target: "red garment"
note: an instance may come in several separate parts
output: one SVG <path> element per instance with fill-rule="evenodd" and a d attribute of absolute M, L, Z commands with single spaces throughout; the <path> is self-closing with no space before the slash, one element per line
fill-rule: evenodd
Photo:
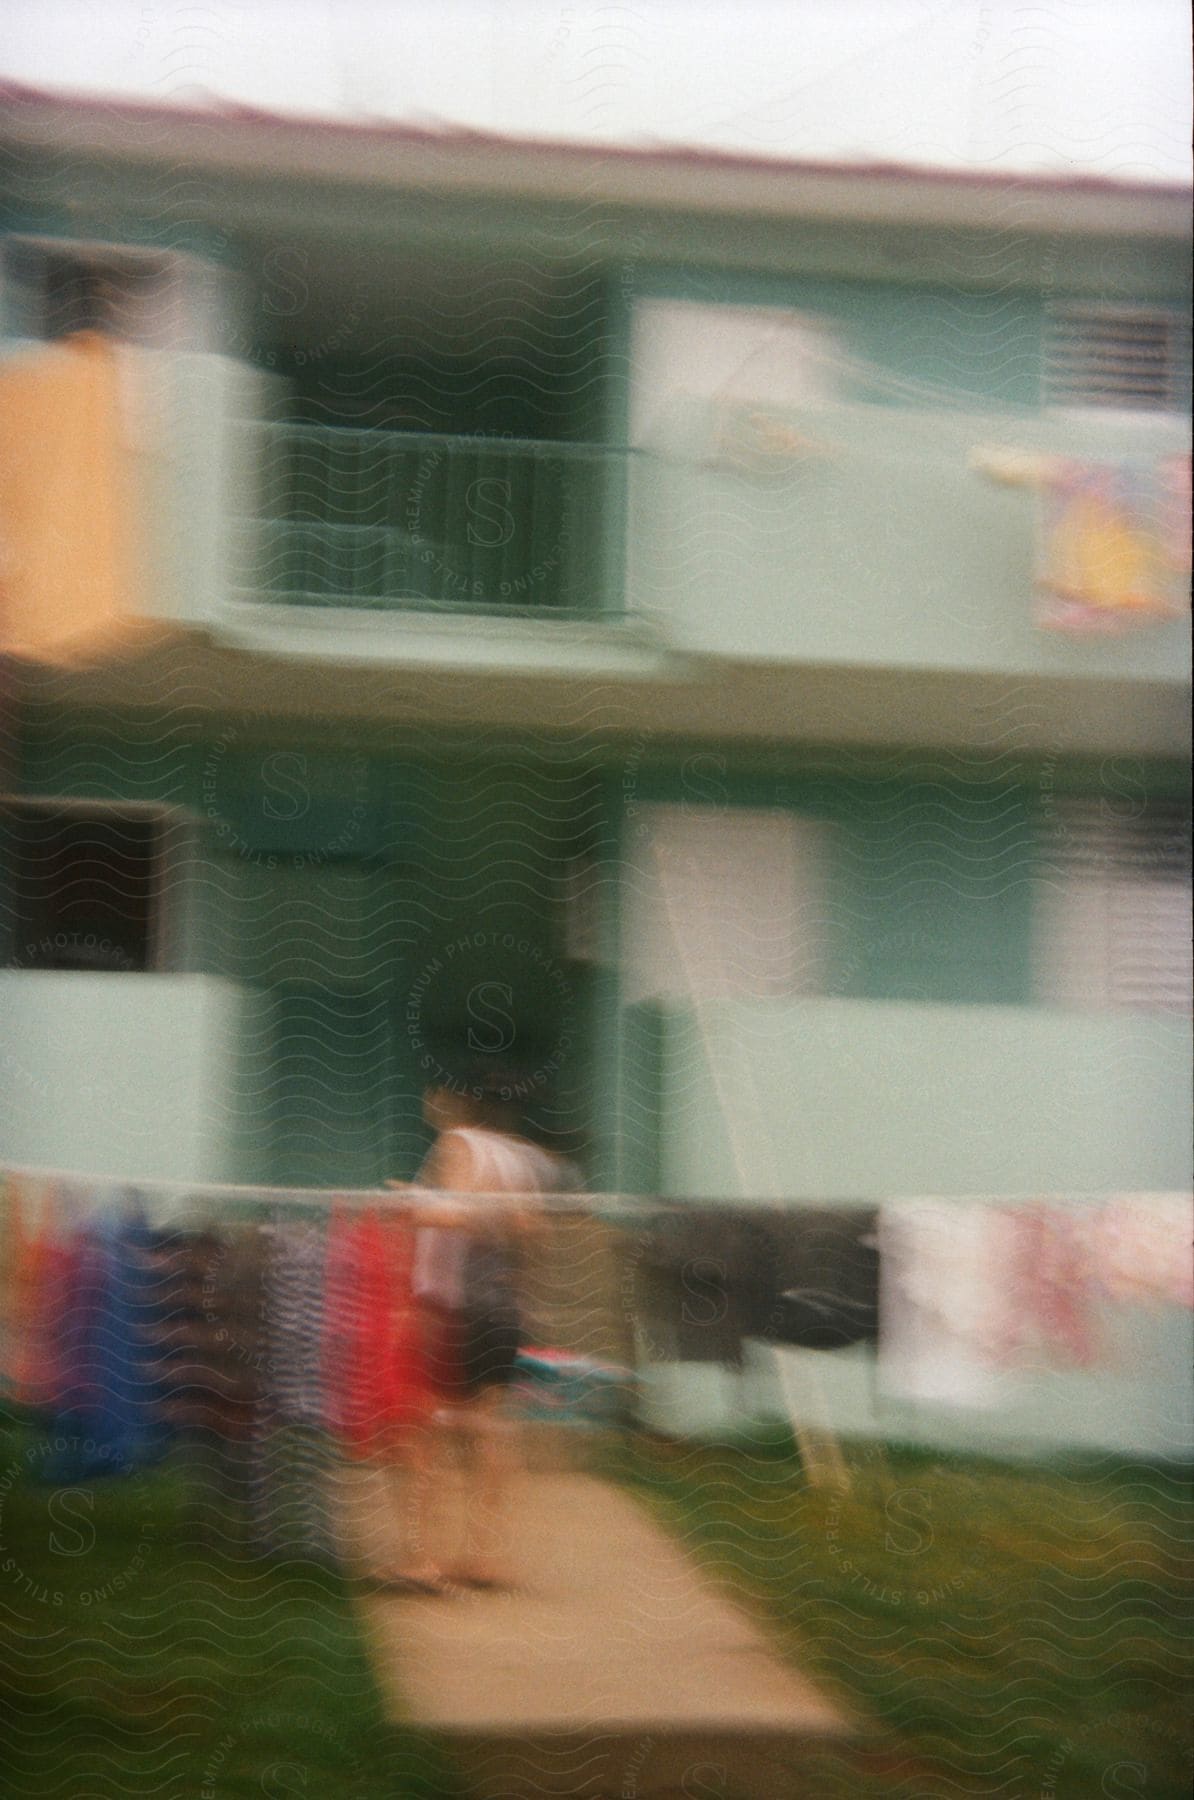
<path fill-rule="evenodd" d="M 327 1315 L 324 1346 L 329 1422 L 350 1454 L 363 1459 L 393 1448 L 401 1430 L 424 1419 L 436 1403 L 428 1376 L 421 1317 L 411 1298 L 410 1279 L 412 1252 L 411 1233 L 400 1220 L 381 1220 L 374 1211 L 352 1219 L 337 1209 L 330 1222 L 327 1261 Z"/>
<path fill-rule="evenodd" d="M 11 1265 L 8 1327 L 9 1331 L 5 1374 L 14 1403 L 39 1409 L 52 1403 L 59 1375 L 52 1326 L 69 1300 L 70 1256 L 57 1228 L 57 1195 L 52 1185 L 44 1189 L 36 1222 L 27 1221 L 28 1187 L 16 1177 L 9 1177 L 11 1191 L 10 1236 Z"/>

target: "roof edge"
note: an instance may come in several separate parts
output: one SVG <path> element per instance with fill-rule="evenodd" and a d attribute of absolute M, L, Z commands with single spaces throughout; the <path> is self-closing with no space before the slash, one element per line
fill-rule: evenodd
<path fill-rule="evenodd" d="M 480 192 L 569 193 L 645 207 L 816 215 L 847 199 L 846 217 L 901 218 L 909 223 L 976 223 L 987 209 L 1003 229 L 1011 222 L 1004 212 L 1012 195 L 1027 203 L 1027 216 L 1014 220 L 1018 227 L 1079 230 L 1100 228 L 1090 217 L 1101 208 L 1126 216 L 1110 228 L 1129 231 L 1128 211 L 1143 204 L 1140 235 L 1189 236 L 1189 184 L 1115 179 L 1086 172 L 1074 175 L 945 167 L 864 160 L 786 160 L 685 145 L 611 144 L 507 136 L 460 126 L 284 114 L 216 99 L 210 107 L 188 107 L 0 82 L 0 141 L 17 146 L 59 147 L 138 164 L 184 154 L 209 167 L 346 182 L 400 184 L 407 179 Z M 406 153 L 400 168 L 389 159 L 398 149 Z"/>

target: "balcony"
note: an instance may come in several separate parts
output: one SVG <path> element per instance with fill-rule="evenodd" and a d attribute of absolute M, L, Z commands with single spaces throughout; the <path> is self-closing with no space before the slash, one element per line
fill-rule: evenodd
<path fill-rule="evenodd" d="M 0 969 L 0 1076 L 0 1162 L 77 1169 L 108 1179 L 227 1179 L 252 1162 L 257 1132 L 257 1082 L 251 1061 L 259 1043 L 258 1004 L 250 991 L 233 982 L 206 975 L 126 973 L 118 967 L 98 971 Z"/>
<path fill-rule="evenodd" d="M 972 466 L 973 454 L 988 446 L 1109 463 L 1187 453 L 1189 423 L 1178 417 L 949 410 L 830 402 L 729 415 L 709 401 L 673 401 L 651 433 L 650 454 L 635 460 L 631 478 L 629 604 L 658 612 L 679 649 L 739 662 L 1091 680 L 1179 687 L 1189 674 L 1188 618 L 1151 621 L 1120 636 L 1080 637 L 1039 629 L 1034 613 L 1039 497 L 1028 489 L 999 486 Z"/>
<path fill-rule="evenodd" d="M 411 611 L 586 619 L 620 611 L 620 584 L 609 546 L 622 454 L 593 444 L 447 435 L 293 423 L 268 423 L 257 427 L 261 446 L 257 507 L 240 521 L 247 543 L 243 577 L 249 599 L 281 606 L 378 612 Z"/>
<path fill-rule="evenodd" d="M 1191 1124 L 1189 1026 L 1184 1018 L 1155 1013 L 1006 1005 L 965 1005 L 811 997 L 786 1000 L 729 1000 L 637 1009 L 628 1018 L 638 1134 L 657 1132 L 648 1184 L 665 1196 L 784 1199 L 795 1193 L 844 1200 L 885 1191 L 907 1194 L 1180 1191 L 1186 1186 Z"/>

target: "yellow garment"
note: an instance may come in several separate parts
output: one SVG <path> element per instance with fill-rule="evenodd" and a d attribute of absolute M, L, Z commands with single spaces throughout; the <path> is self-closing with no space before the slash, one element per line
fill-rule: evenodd
<path fill-rule="evenodd" d="M 1040 623 L 1080 624 L 1083 619 L 1112 622 L 1116 614 L 1174 617 L 1182 610 L 1173 590 L 1172 571 L 1176 561 L 1168 547 L 1182 529 L 1176 521 L 1183 505 L 1181 460 L 1175 470 L 1163 464 L 1148 477 L 1123 468 L 1017 451 L 985 449 L 972 453 L 971 465 L 1000 484 L 1035 488 L 1041 507 L 1038 529 L 1038 588 L 1066 605 L 1056 618 L 1046 613 Z"/>
<path fill-rule="evenodd" d="M 1055 497 L 1057 510 L 1045 541 L 1045 564 L 1042 574 L 1043 585 L 1064 598 L 1095 608 L 1156 612 L 1159 608 L 1160 574 L 1156 542 L 1126 518 L 1121 510 L 1094 495 L 1062 491 Z"/>
<path fill-rule="evenodd" d="M 63 667 L 85 665 L 134 648 L 162 628 L 145 618 L 142 606 L 143 553 L 138 527 L 134 451 L 118 346 L 100 334 L 83 331 L 59 343 L 16 356 L 0 366 L 0 654 Z"/>

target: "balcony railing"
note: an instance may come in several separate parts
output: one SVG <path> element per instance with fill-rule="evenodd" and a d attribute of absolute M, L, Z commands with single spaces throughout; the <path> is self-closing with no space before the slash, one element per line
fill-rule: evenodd
<path fill-rule="evenodd" d="M 287 423 L 260 425 L 261 463 L 257 512 L 246 524 L 249 545 L 245 580 L 257 597 L 288 605 L 388 610 L 406 608 L 591 615 L 621 605 L 609 578 L 610 502 L 621 453 L 597 445 L 459 436 Z"/>

